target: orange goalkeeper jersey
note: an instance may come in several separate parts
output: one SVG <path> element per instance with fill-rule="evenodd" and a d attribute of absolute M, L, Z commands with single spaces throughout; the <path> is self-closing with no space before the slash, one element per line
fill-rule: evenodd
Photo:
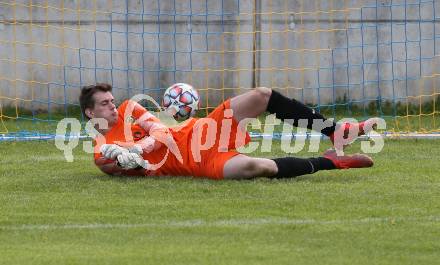
<path fill-rule="evenodd" d="M 169 128 L 169 132 L 178 148 L 178 152 L 180 156 L 170 150 L 166 145 L 162 145 L 159 149 L 147 154 L 141 156 L 151 164 L 158 165 L 158 168 L 154 170 L 134 170 L 122 171 L 115 166 L 113 170 L 105 170 L 106 173 L 120 173 L 130 175 L 163 176 L 183 176 L 206 177 L 214 179 L 223 179 L 223 166 L 229 159 L 238 154 L 240 154 L 235 149 L 248 143 L 251 139 L 245 129 L 240 128 L 237 121 L 232 117 L 232 112 L 230 109 L 230 99 L 221 104 L 205 118 L 192 118 L 182 125 Z M 118 107 L 118 119 L 115 125 L 104 135 L 95 139 L 95 162 L 102 170 L 104 165 L 115 164 L 114 161 L 103 158 L 99 151 L 100 146 L 104 143 L 110 144 L 118 142 L 135 143 L 145 137 L 149 136 L 149 132 L 145 131 L 143 127 L 137 122 L 148 111 L 139 104 L 132 102 L 134 106 L 132 113 L 125 113 L 130 101 L 125 101 Z M 124 136 L 124 124 L 128 126 L 129 122 L 130 134 L 129 138 Z M 160 123 L 160 120 L 149 114 L 146 121 Z"/>

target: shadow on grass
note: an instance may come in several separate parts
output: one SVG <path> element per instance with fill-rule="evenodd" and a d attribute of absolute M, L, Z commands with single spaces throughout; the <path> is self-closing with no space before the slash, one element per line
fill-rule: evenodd
<path fill-rule="evenodd" d="M 218 183 L 222 181 L 213 180 L 206 178 L 199 178 L 188 176 L 140 176 L 118 175 L 108 175 L 102 172 L 101 175 L 94 176 L 95 179 L 105 182 L 110 181 L 114 181 L 123 183 L 144 182 L 152 182 L 150 181 L 159 182 L 163 182 L 165 181 L 174 183 L 175 182 L 186 182 L 209 183 Z"/>
<path fill-rule="evenodd" d="M 311 175 L 307 175 L 301 176 L 295 179 L 295 180 L 299 182 L 320 183 L 334 183 L 345 184 L 345 183 L 349 184 L 353 183 L 362 182 L 364 181 L 372 175 L 368 176 L 363 171 L 362 173 L 358 173 L 353 170 L 353 172 L 349 175 L 346 174 L 340 175 L 338 171 L 330 172 L 326 172 L 325 174 L 315 175 L 317 176 Z"/>
<path fill-rule="evenodd" d="M 206 178 L 187 176 L 138 176 L 116 175 L 109 175 L 102 173 L 93 177 L 93 178 L 103 182 L 113 181 L 123 183 L 146 182 L 152 182 L 150 181 L 161 183 L 161 182 L 184 183 L 193 182 L 199 184 L 215 184 L 217 185 L 222 183 L 244 185 L 262 184 L 276 185 L 284 183 L 296 183 L 294 182 L 303 183 L 338 183 L 343 184 L 348 183 L 355 183 L 364 181 L 371 176 L 367 176 L 365 172 L 359 173 L 354 172 L 349 175 L 339 175 L 337 171 L 331 173 L 327 172 L 323 174 L 315 175 L 311 174 L 309 175 L 305 175 L 293 178 L 283 178 L 279 179 L 263 178 L 241 179 L 231 179 L 215 180 Z"/>

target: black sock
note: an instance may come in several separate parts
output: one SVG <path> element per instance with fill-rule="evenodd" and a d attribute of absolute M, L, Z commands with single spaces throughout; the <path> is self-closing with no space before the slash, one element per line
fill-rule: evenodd
<path fill-rule="evenodd" d="M 303 158 L 287 157 L 282 158 L 277 158 L 273 159 L 278 167 L 278 171 L 276 175 L 269 177 L 272 178 L 287 178 L 296 177 L 301 175 L 310 174 L 314 173 L 320 170 L 325 170 L 336 169 L 332 161 L 328 159 L 323 157 L 311 158 Z"/>
<path fill-rule="evenodd" d="M 307 119 L 308 121 L 307 128 L 312 130 L 313 120 L 318 119 L 325 121 L 326 119 L 319 113 L 308 107 L 302 103 L 294 99 L 290 99 L 284 96 L 278 92 L 272 89 L 272 93 L 268 103 L 267 111 L 272 114 L 276 114 L 276 118 L 283 120 L 288 119 L 293 119 L 293 126 L 298 127 L 298 121 L 301 119 Z M 329 136 L 335 131 L 336 125 L 333 121 L 333 126 L 324 128 L 320 131 L 325 135 Z"/>

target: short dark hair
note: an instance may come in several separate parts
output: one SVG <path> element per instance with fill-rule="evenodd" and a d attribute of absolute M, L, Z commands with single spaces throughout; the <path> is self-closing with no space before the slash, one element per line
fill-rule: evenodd
<path fill-rule="evenodd" d="M 93 108 L 95 104 L 95 101 L 93 97 L 94 94 L 99 91 L 104 92 L 112 91 L 112 87 L 110 84 L 102 83 L 98 83 L 95 85 L 85 86 L 81 89 L 81 93 L 79 99 L 81 110 L 83 114 L 86 119 L 91 119 L 86 115 L 85 110 L 88 108 Z"/>

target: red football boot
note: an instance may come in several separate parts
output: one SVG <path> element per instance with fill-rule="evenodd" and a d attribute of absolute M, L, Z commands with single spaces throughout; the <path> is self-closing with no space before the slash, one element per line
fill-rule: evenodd
<path fill-rule="evenodd" d="M 337 169 L 359 168 L 372 167 L 373 165 L 373 161 L 369 156 L 362 154 L 358 154 L 348 155 L 338 156 L 335 150 L 331 149 L 330 149 L 325 152 L 324 151 L 323 157 L 327 158 L 327 159 L 331 160 Z"/>

